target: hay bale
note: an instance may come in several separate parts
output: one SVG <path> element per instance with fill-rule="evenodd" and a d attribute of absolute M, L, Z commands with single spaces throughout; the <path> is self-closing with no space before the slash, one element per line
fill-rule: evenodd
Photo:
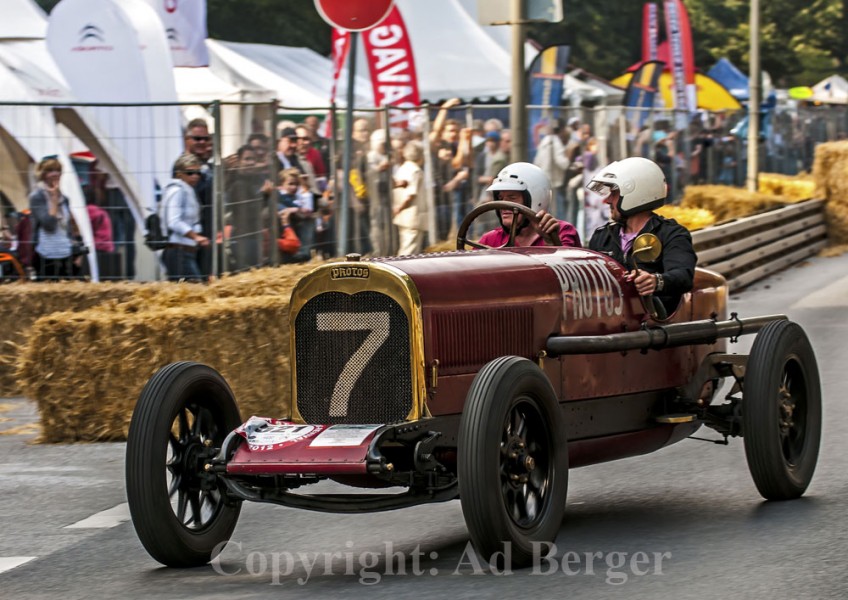
<path fill-rule="evenodd" d="M 839 245 L 848 244 L 848 142 L 843 141 L 819 144 L 816 148 L 813 169 L 813 174 L 817 184 L 816 196 L 826 200 L 825 210 L 828 228 L 828 239 L 831 245 Z"/>
<path fill-rule="evenodd" d="M 450 252 L 458 250 L 455 237 L 454 239 L 449 239 L 429 246 L 423 249 L 422 253 L 428 254 L 433 253 Z"/>
<path fill-rule="evenodd" d="M 711 211 L 701 208 L 687 208 L 679 206 L 668 205 L 659 208 L 656 212 L 662 216 L 675 220 L 690 231 L 694 231 L 714 224 L 716 220 L 715 216 Z"/>
<path fill-rule="evenodd" d="M 128 282 L 96 284 L 87 282 L 56 282 L 54 283 L 25 283 L 0 286 L 0 322 L 3 326 L 0 330 L 0 396 L 13 396 L 20 395 L 21 391 L 15 379 L 16 364 L 32 325 L 37 319 L 58 311 L 81 311 L 108 301 L 120 302 L 129 298 L 142 289 L 154 289 L 162 284 L 144 284 Z"/>
<path fill-rule="evenodd" d="M 848 252 L 848 244 L 841 244 L 837 245 L 831 245 L 827 247 L 822 249 L 817 255 L 821 257 L 828 258 L 840 256 Z"/>
<path fill-rule="evenodd" d="M 686 186 L 680 206 L 684 208 L 698 208 L 708 210 L 714 215 L 717 222 L 721 222 L 758 213 L 785 205 L 790 201 L 782 197 L 758 192 L 750 192 L 744 189 L 729 186 L 717 185 Z"/>
<path fill-rule="evenodd" d="M 81 312 L 56 313 L 36 321 L 20 364 L 19 381 L 25 394 L 37 402 L 43 428 L 42 441 L 55 442 L 125 440 L 132 412 L 142 387 L 153 373 L 166 364 L 181 360 L 197 361 L 218 369 L 231 385 L 243 415 L 262 414 L 274 416 L 286 414 L 290 406 L 290 370 L 289 361 L 288 294 L 237 297 L 209 298 L 182 306 L 166 304 L 181 294 L 194 299 L 202 287 L 185 285 L 158 297 L 153 295 L 145 310 L 128 309 L 117 302 Z"/>
<path fill-rule="evenodd" d="M 789 202 L 796 202 L 810 199 L 815 196 L 816 182 L 812 175 L 802 173 L 794 176 L 781 174 L 767 173 L 760 173 L 758 176 L 758 188 L 760 193 L 782 197 Z"/>
<path fill-rule="evenodd" d="M 290 294 L 298 280 L 321 263 L 308 263 L 274 268 L 264 268 L 221 278 L 207 285 L 178 283 L 136 284 L 56 284 L 55 291 L 63 285 L 75 285 L 88 294 L 101 287 L 99 299 L 87 310 L 80 310 L 81 302 L 71 303 L 75 310 L 58 312 L 59 305 L 34 323 L 18 364 L 18 384 L 24 394 L 37 402 L 43 423 L 43 442 L 124 440 L 131 415 L 141 388 L 157 369 L 173 361 L 188 360 L 206 363 L 221 371 L 233 389 L 243 414 L 283 415 L 290 407 L 288 308 Z"/>

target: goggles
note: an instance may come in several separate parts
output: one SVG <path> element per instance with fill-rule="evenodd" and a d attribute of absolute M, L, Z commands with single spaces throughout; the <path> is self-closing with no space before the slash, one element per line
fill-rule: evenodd
<path fill-rule="evenodd" d="M 591 181 L 586 187 L 587 190 L 594 193 L 598 195 L 603 199 L 607 198 L 613 191 L 618 190 L 617 186 L 607 183 L 595 181 Z"/>

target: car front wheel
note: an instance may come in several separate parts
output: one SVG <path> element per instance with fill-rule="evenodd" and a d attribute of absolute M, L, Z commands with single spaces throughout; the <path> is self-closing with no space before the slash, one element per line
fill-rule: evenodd
<path fill-rule="evenodd" d="M 458 475 L 461 506 L 475 549 L 481 557 L 493 564 L 501 564 L 508 556 L 513 567 L 529 566 L 543 543 L 553 542 L 560 528 L 565 508 L 568 480 L 568 458 L 563 416 L 554 391 L 546 376 L 536 364 L 524 358 L 509 356 L 490 361 L 476 376 L 468 394 L 461 422 L 458 443 Z"/>
<path fill-rule="evenodd" d="M 126 487 L 132 521 L 142 545 L 155 560 L 172 567 L 188 567 L 204 565 L 220 551 L 234 530 L 241 506 L 240 501 L 229 499 L 214 475 L 206 472 L 204 466 L 217 452 L 228 433 L 242 423 L 232 392 L 223 377 L 212 368 L 197 363 L 181 362 L 171 364 L 158 371 L 145 385 L 134 411 L 128 435 L 126 465 Z"/>

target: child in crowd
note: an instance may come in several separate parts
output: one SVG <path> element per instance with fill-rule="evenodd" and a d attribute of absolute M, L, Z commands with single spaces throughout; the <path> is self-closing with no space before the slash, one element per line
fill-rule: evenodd
<path fill-rule="evenodd" d="M 308 189 L 302 173 L 297 168 L 290 168 L 280 171 L 279 176 L 278 201 L 278 213 L 282 225 L 284 221 L 293 228 L 300 242 L 300 247 L 294 254 L 284 256 L 284 262 L 305 262 L 310 260 L 315 237 L 314 196 Z"/>

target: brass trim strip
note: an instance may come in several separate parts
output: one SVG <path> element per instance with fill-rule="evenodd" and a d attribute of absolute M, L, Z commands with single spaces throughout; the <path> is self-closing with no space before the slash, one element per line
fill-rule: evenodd
<path fill-rule="evenodd" d="M 688 423 L 692 422 L 696 419 L 695 415 L 689 414 L 672 414 L 670 415 L 664 415 L 656 417 L 655 421 L 659 423 L 671 424 Z"/>

